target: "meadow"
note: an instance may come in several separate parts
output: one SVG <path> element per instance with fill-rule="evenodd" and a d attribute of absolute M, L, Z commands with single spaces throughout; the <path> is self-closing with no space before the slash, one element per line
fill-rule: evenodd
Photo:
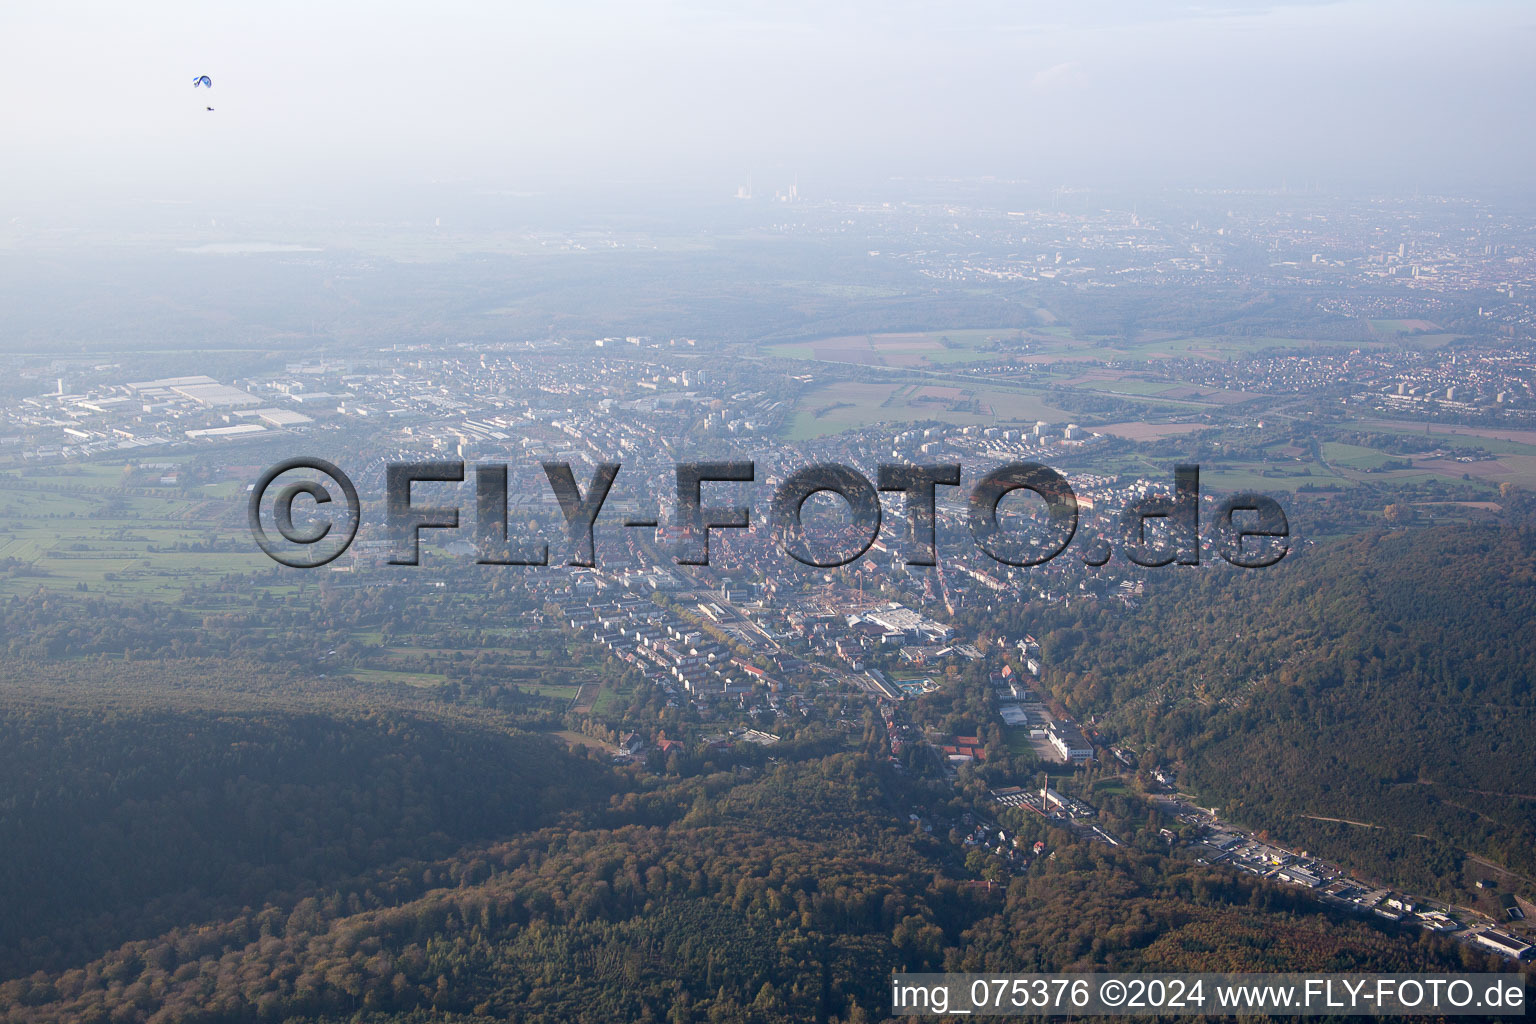
<path fill-rule="evenodd" d="M 997 341 L 1022 339 L 1026 332 L 1005 328 L 962 328 L 939 331 L 854 335 L 772 345 L 764 352 L 773 357 L 896 367 L 934 366 L 974 361 L 985 357 L 982 347 Z"/>
<path fill-rule="evenodd" d="M 1063 421 L 1071 418 L 1068 413 L 1045 402 L 1035 393 L 996 387 L 873 381 L 869 382 L 842 382 L 809 389 L 800 396 L 785 434 L 790 440 L 803 440 L 883 423 L 906 424 L 913 422 L 938 421 L 961 425 L 1031 424 L 1038 420 Z"/>
<path fill-rule="evenodd" d="M 124 486 L 123 464 L 86 464 L 39 475 L 25 475 L 20 471 L 0 472 L 0 559 L 16 560 L 0 577 L 0 595 L 34 591 L 39 588 L 90 592 L 125 597 L 176 598 L 191 584 L 211 581 L 229 573 L 248 573 L 271 565 L 250 542 L 238 489 L 224 482 L 206 487 Z"/>

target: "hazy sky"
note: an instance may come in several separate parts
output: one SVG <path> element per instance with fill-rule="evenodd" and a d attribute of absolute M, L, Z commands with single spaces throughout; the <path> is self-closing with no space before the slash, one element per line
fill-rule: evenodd
<path fill-rule="evenodd" d="M 1260 185 L 1314 181 L 1330 186 L 1470 188 L 1524 183 L 1532 165 L 1536 75 L 1536 5 L 1526 0 L 1341 0 L 1337 3 L 1074 0 L 920 4 L 891 0 L 851 3 L 562 2 L 178 2 L 143 4 L 22 1 L 0 4 L 0 196 L 215 193 L 284 195 L 294 189 L 438 181 L 538 190 L 585 182 L 675 180 L 728 189 L 753 172 L 760 181 L 798 171 L 804 189 L 823 181 L 910 175 L 993 175 L 1055 183 L 1086 181 Z M 198 73 L 214 77 L 212 93 L 190 86 Z"/>

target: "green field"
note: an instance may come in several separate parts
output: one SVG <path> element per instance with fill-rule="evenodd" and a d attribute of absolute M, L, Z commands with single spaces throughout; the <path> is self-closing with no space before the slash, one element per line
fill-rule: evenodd
<path fill-rule="evenodd" d="M 39 589 L 78 590 L 82 585 L 90 592 L 121 596 L 176 597 L 192 583 L 207 582 L 229 573 L 248 573 L 272 565 L 251 543 L 236 493 L 244 493 L 235 480 L 195 488 L 123 486 L 123 464 L 84 464 L 41 475 L 11 471 L 0 474 L 0 558 L 19 562 L 0 574 L 0 595 Z"/>
<path fill-rule="evenodd" d="M 397 671 L 366 668 L 352 668 L 347 673 L 360 682 L 401 684 L 420 687 L 434 687 L 447 683 L 447 676 L 437 673 Z"/>
<path fill-rule="evenodd" d="M 1478 432 L 1476 428 L 1448 428 L 1437 423 L 1432 430 L 1412 429 L 1400 424 L 1396 425 L 1377 421 L 1362 421 L 1358 426 L 1363 430 L 1410 440 L 1419 446 L 1419 450 L 1428 451 L 1440 448 L 1457 448 L 1478 449 L 1496 455 L 1536 455 L 1536 442 L 1519 440 L 1514 437 L 1494 436 L 1503 433 L 1536 438 L 1536 434 L 1528 431 L 1498 431 Z"/>
<path fill-rule="evenodd" d="M 1133 362 L 1181 358 L 1229 361 L 1272 348 L 1299 349 L 1334 346 L 1339 343 L 1296 337 L 1272 336 L 1213 336 L 1176 334 L 1168 332 L 1149 332 L 1134 338 L 1099 336 L 1079 337 L 1043 336 L 1037 331 L 1030 334 L 1043 342 L 1032 347 L 1027 355 L 1032 359 L 1093 360 Z"/>
<path fill-rule="evenodd" d="M 1130 396 L 1156 396 L 1182 387 L 1182 385 L 1165 382 L 1134 379 L 1097 381 L 1091 384 L 1073 385 L 1102 392 Z"/>
<path fill-rule="evenodd" d="M 580 688 L 578 685 L 533 684 L 519 681 L 513 684 L 524 692 L 535 693 L 541 696 L 566 700 L 573 700 Z"/>
<path fill-rule="evenodd" d="M 1372 448 L 1336 442 L 1327 442 L 1322 445 L 1323 456 L 1330 464 L 1360 471 L 1378 468 L 1390 460 L 1402 458 L 1398 456 L 1392 456 Z"/>
<path fill-rule="evenodd" d="M 1094 782 L 1090 799 L 1097 799 L 1107 796 L 1127 796 L 1132 793 L 1123 779 L 1117 777 L 1098 779 Z"/>
<path fill-rule="evenodd" d="M 1134 338 L 1094 335 L 1078 336 L 1067 327 L 1035 328 L 967 328 L 901 333 L 850 335 L 773 344 L 762 349 L 765 355 L 782 358 L 914 368 L 943 366 L 992 358 L 987 346 L 994 346 L 998 353 L 1034 362 L 1145 361 L 1173 358 L 1191 358 L 1228 361 L 1270 348 L 1304 348 L 1333 343 L 1293 337 L 1263 336 L 1200 336 L 1153 332 Z"/>
<path fill-rule="evenodd" d="M 935 366 L 975 361 L 988 355 L 980 349 L 992 342 L 1017 343 L 1024 338 L 1024 332 L 1010 328 L 958 328 L 938 331 L 852 335 L 770 345 L 763 352 L 772 357 L 902 367 Z"/>
<path fill-rule="evenodd" d="M 1032 423 L 1037 420 L 1059 421 L 1070 418 L 1067 412 L 1049 405 L 1034 393 L 940 381 L 930 385 L 899 382 L 846 382 L 811 389 L 800 396 L 785 434 L 790 440 L 803 440 L 882 423 L 905 424 L 918 421 L 940 421 L 959 425 L 1016 423 Z"/>
<path fill-rule="evenodd" d="M 1218 491 L 1293 491 L 1309 483 L 1318 485 L 1349 484 L 1348 480 L 1328 471 L 1320 466 L 1291 465 L 1281 466 L 1259 462 L 1233 462 L 1201 466 L 1201 485 Z"/>
<path fill-rule="evenodd" d="M 1129 359 L 1192 358 L 1222 361 L 1228 361 L 1271 348 L 1307 348 L 1320 344 L 1312 340 L 1292 337 L 1260 336 L 1180 336 L 1166 337 L 1152 336 L 1114 343 L 1107 351 L 1122 353 L 1117 358 Z"/>
<path fill-rule="evenodd" d="M 1424 320 L 1392 319 L 1379 319 L 1370 321 L 1371 328 L 1378 336 L 1394 343 L 1408 343 L 1415 347 L 1436 347 L 1445 345 L 1457 339 L 1460 335 L 1444 332 L 1439 324 Z"/>
<path fill-rule="evenodd" d="M 1030 741 L 1029 730 L 1025 728 L 1017 728 L 1009 727 L 1004 730 L 1006 746 L 1011 754 L 1033 757 L 1034 751 Z"/>
<path fill-rule="evenodd" d="M 597 717 L 617 716 L 623 712 L 625 703 L 625 697 L 617 691 L 609 688 L 604 688 L 593 703 L 592 714 Z"/>

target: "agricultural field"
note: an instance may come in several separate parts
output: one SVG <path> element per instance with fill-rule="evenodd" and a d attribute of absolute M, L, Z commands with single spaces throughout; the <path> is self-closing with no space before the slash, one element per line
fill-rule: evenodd
<path fill-rule="evenodd" d="M 1327 442 L 1322 445 L 1322 454 L 1330 465 L 1358 471 L 1376 470 L 1389 462 L 1402 459 L 1368 447 L 1337 442 Z"/>
<path fill-rule="evenodd" d="M 456 596 L 434 606 L 426 622 L 444 624 L 424 632 L 384 634 L 378 631 L 356 631 L 348 638 L 351 643 L 367 648 L 354 664 L 334 670 L 365 684 L 400 685 L 431 689 L 447 684 L 455 675 L 466 650 L 491 661 L 488 671 L 495 681 L 528 693 L 566 703 L 573 701 L 584 684 L 595 694 L 603 662 L 578 649 L 568 649 L 568 637 L 559 629 L 535 627 L 531 629 L 480 629 L 460 632 L 453 629 L 462 601 L 471 599 Z"/>
<path fill-rule="evenodd" d="M 1147 332 L 1134 338 L 1097 335 L 1078 336 L 1066 327 L 1036 328 L 961 328 L 933 331 L 842 336 L 769 345 L 763 352 L 774 357 L 902 368 L 931 368 L 1004 357 L 1026 363 L 1146 362 L 1176 358 L 1194 358 L 1229 362 L 1269 348 L 1306 348 L 1319 343 L 1304 338 L 1178 335 L 1168 332 Z"/>
<path fill-rule="evenodd" d="M 1075 373 L 1054 382 L 1060 386 L 1132 400 L 1146 400 L 1146 404 L 1202 406 L 1208 408 L 1236 405 L 1261 397 L 1253 394 L 1173 380 L 1148 379 L 1144 374 L 1108 368 L 1094 368 Z"/>
<path fill-rule="evenodd" d="M 940 331 L 854 335 L 775 345 L 768 348 L 765 353 L 774 357 L 897 367 L 923 367 L 975 361 L 985 357 L 982 347 L 997 341 L 1018 343 L 1026 333 L 1015 329 L 976 329 L 966 328 Z"/>
<path fill-rule="evenodd" d="M 1125 422 L 1093 427 L 1096 432 L 1138 442 L 1155 441 L 1208 429 L 1212 426 L 1205 423 L 1164 423 Z"/>
<path fill-rule="evenodd" d="M 447 683 L 447 676 L 437 673 L 399 671 L 368 668 L 351 668 L 346 672 L 359 682 L 368 683 L 378 683 L 401 684 L 418 687 L 434 687 Z"/>
<path fill-rule="evenodd" d="M 1437 423 L 1430 424 L 1407 421 L 1366 419 L 1359 421 L 1358 426 L 1362 429 L 1414 438 L 1421 441 L 1426 451 L 1442 445 L 1462 445 L 1479 447 L 1493 454 L 1536 454 L 1536 431 Z"/>
<path fill-rule="evenodd" d="M 1380 319 L 1370 321 L 1372 330 L 1383 340 L 1395 344 L 1407 344 L 1414 348 L 1439 347 L 1458 339 L 1459 335 L 1445 332 L 1439 324 L 1423 319 Z"/>
<path fill-rule="evenodd" d="M 1298 349 L 1337 344 L 1296 337 L 1264 336 L 1213 336 L 1183 335 L 1170 332 L 1148 331 L 1131 338 L 1107 336 L 1069 337 L 1032 330 L 1025 333 L 1030 340 L 1027 349 L 1015 358 L 1029 362 L 1154 362 L 1171 359 L 1199 359 L 1224 362 L 1246 357 L 1271 348 Z"/>
<path fill-rule="evenodd" d="M 1425 319 L 1378 319 L 1370 321 L 1373 330 L 1382 335 L 1398 335 L 1411 332 L 1418 333 L 1434 332 L 1440 330 L 1439 325 Z"/>
<path fill-rule="evenodd" d="M 1125 375 L 1118 375 L 1105 372 L 1080 375 L 1058 382 L 1065 386 L 1116 395 L 1150 397 L 1161 395 L 1183 389 L 1184 385 L 1172 382 L 1141 379 Z"/>
<path fill-rule="evenodd" d="M 1414 471 L 1425 471 L 1444 477 L 1460 478 L 1466 476 L 1473 481 L 1495 486 L 1506 481 L 1525 488 L 1536 487 L 1536 455 L 1502 455 L 1497 458 L 1466 463 L 1452 458 L 1414 459 Z M 1390 473 L 1385 475 L 1390 479 L 1399 480 L 1403 478 Z"/>
<path fill-rule="evenodd" d="M 1356 445 L 1331 442 L 1323 445 L 1323 456 L 1344 478 L 1377 481 L 1388 485 L 1429 480 L 1435 477 L 1482 484 L 1491 487 L 1507 481 L 1523 487 L 1536 486 L 1536 446 L 1504 436 L 1480 437 L 1470 432 L 1473 428 L 1454 428 L 1455 434 L 1449 432 L 1426 435 L 1421 432 L 1403 433 L 1398 435 L 1422 443 L 1422 451 L 1399 454 Z M 1488 457 L 1457 457 L 1435 453 L 1445 447 L 1481 449 Z M 1522 431 L 1492 431 L 1504 435 L 1530 434 Z M 1411 466 L 1400 466 L 1406 460 Z"/>
<path fill-rule="evenodd" d="M 1216 491 L 1290 492 L 1309 484 L 1320 486 L 1348 484 L 1347 480 L 1318 466 L 1281 466 L 1259 462 L 1223 462 L 1215 464 L 1201 464 L 1201 487 Z"/>
<path fill-rule="evenodd" d="M 31 592 L 39 588 L 88 592 L 126 597 L 174 598 L 191 584 L 207 582 L 229 573 L 247 573 L 272 564 L 249 542 L 243 505 L 224 482 L 204 488 L 123 486 L 123 465 L 88 464 L 38 478 L 13 471 L 0 473 L 0 559 L 15 560 L 0 577 L 0 594 Z"/>
<path fill-rule="evenodd" d="M 810 389 L 799 397 L 785 435 L 792 440 L 802 440 L 886 422 L 906 424 L 917 421 L 940 421 L 960 425 L 1030 424 L 1038 420 L 1061 421 L 1072 418 L 1067 412 L 1050 405 L 1033 393 L 981 386 L 916 384 L 909 382 L 847 382 Z"/>

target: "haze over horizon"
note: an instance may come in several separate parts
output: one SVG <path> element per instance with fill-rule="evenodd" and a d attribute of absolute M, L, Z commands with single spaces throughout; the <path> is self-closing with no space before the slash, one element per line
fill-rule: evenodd
<path fill-rule="evenodd" d="M 152 13 L 105 4 L 11 5 L 0 13 L 0 87 L 13 99 L 0 110 L 0 130 L 11 143 L 0 186 L 11 201 L 74 202 L 116 198 L 281 198 L 433 182 L 528 190 L 583 191 L 623 183 L 661 183 L 718 195 L 755 175 L 764 182 L 799 175 L 803 189 L 902 176 L 992 176 L 1046 183 L 1327 187 L 1493 191 L 1519 186 L 1536 148 L 1523 123 L 1536 83 L 1530 52 L 1536 16 L 1528 5 L 1499 0 L 1453 5 L 1356 0 L 1327 3 L 1194 2 L 1155 12 L 1128 2 L 1065 5 L 983 3 L 926 11 L 915 5 L 782 3 L 728 11 L 705 3 L 541 5 L 506 10 L 470 2 L 424 10 L 345 3 L 321 12 L 288 2 L 234 9 L 206 3 L 168 3 Z M 198 74 L 213 76 L 212 92 L 190 87 Z"/>

